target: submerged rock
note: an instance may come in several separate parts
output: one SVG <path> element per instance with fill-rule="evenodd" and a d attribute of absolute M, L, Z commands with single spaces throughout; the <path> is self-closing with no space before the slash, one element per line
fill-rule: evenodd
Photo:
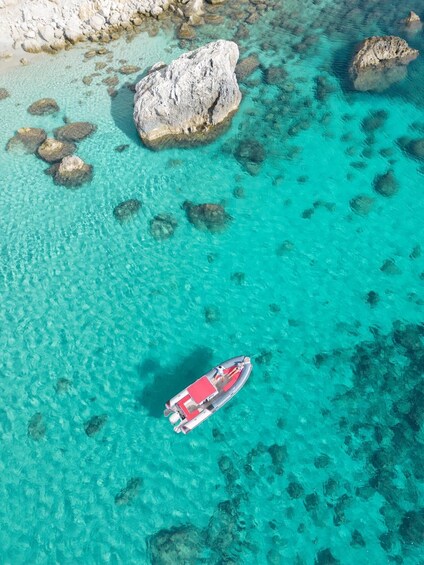
<path fill-rule="evenodd" d="M 258 174 L 260 167 L 266 156 L 264 146 L 254 138 L 241 140 L 235 149 L 234 154 L 237 160 L 250 174 L 254 175 Z"/>
<path fill-rule="evenodd" d="M 206 229 L 210 231 L 215 232 L 223 230 L 232 218 L 225 210 L 223 206 L 219 204 L 210 203 L 200 204 L 195 204 L 189 201 L 185 201 L 183 204 L 183 208 L 185 211 L 189 222 L 194 225 L 197 229 L 204 230 Z"/>
<path fill-rule="evenodd" d="M 141 139 L 149 147 L 156 148 L 169 144 L 179 144 L 189 141 L 205 141 L 215 136 L 238 108 L 241 100 L 241 95 L 234 72 L 239 54 L 238 46 L 232 41 L 218 40 L 198 49 L 182 55 L 169 64 L 153 70 L 137 84 L 136 89 L 134 109 L 134 120 Z"/>
<path fill-rule="evenodd" d="M 30 114 L 37 115 L 47 115 L 52 114 L 59 111 L 59 107 L 57 103 L 54 99 L 50 98 L 43 98 L 33 103 L 29 106 L 27 110 Z"/>
<path fill-rule="evenodd" d="M 424 543 L 424 508 L 420 508 L 419 510 L 406 512 L 403 517 L 399 530 L 400 535 L 402 539 L 405 543 L 413 544 L 415 545 Z"/>
<path fill-rule="evenodd" d="M 76 146 L 70 142 L 64 142 L 51 138 L 47 138 L 38 148 L 37 153 L 40 158 L 49 163 L 54 163 L 60 161 L 64 158 L 71 155 L 76 150 Z"/>
<path fill-rule="evenodd" d="M 326 548 L 318 552 L 316 556 L 314 564 L 317 565 L 339 565 L 340 561 L 334 557 L 330 549 Z"/>
<path fill-rule="evenodd" d="M 61 162 L 53 165 L 48 172 L 53 176 L 55 183 L 70 188 L 76 188 L 91 180 L 92 176 L 93 167 L 85 162 L 77 156 L 68 156 L 63 158 Z"/>
<path fill-rule="evenodd" d="M 164 529 L 159 531 L 148 539 L 148 548 L 150 555 L 150 562 L 155 565 L 169 565 L 174 564 L 195 565 L 200 557 L 203 549 L 203 539 L 202 532 L 197 528 L 191 525 L 175 527 L 168 530 Z"/>
<path fill-rule="evenodd" d="M 0 100 L 3 100 L 9 97 L 10 95 L 10 93 L 4 88 L 0 88 Z"/>
<path fill-rule="evenodd" d="M 366 195 L 359 195 L 350 200 L 350 206 L 352 211 L 359 215 L 364 216 L 369 214 L 373 207 L 375 199 Z"/>
<path fill-rule="evenodd" d="M 385 123 L 388 117 L 387 111 L 383 110 L 378 110 L 369 113 L 364 119 L 362 123 L 362 129 L 367 133 L 373 132 L 377 129 L 381 128 Z"/>
<path fill-rule="evenodd" d="M 422 138 L 418 139 L 412 140 L 406 143 L 405 147 L 404 147 L 407 153 L 414 158 L 420 160 L 424 160 L 424 138 Z"/>
<path fill-rule="evenodd" d="M 369 37 L 359 44 L 351 64 L 349 72 L 355 89 L 361 91 L 382 91 L 388 87 L 393 83 L 402 79 L 406 76 L 407 72 L 406 66 L 419 55 L 419 51 L 415 49 L 410 48 L 406 41 L 396 36 Z"/>
<path fill-rule="evenodd" d="M 107 414 L 103 414 L 101 415 L 96 415 L 91 418 L 85 422 L 84 427 L 86 434 L 91 437 L 99 433 L 105 424 L 108 418 Z"/>
<path fill-rule="evenodd" d="M 178 224 L 178 223 L 172 215 L 166 214 L 159 214 L 153 218 L 150 222 L 150 232 L 153 237 L 157 240 L 164 240 L 172 237 Z"/>
<path fill-rule="evenodd" d="M 386 259 L 380 268 L 380 270 L 386 274 L 393 275 L 397 275 L 401 274 L 401 271 L 393 259 Z"/>
<path fill-rule="evenodd" d="M 113 214 L 118 221 L 122 222 L 127 220 L 133 216 L 138 213 L 142 205 L 141 201 L 137 199 L 131 199 L 126 201 L 122 202 L 115 207 L 113 211 Z"/>
<path fill-rule="evenodd" d="M 236 77 L 240 81 L 242 81 L 252 74 L 260 65 L 260 61 L 256 55 L 250 55 L 237 63 L 235 70 Z"/>
<path fill-rule="evenodd" d="M 72 383 L 69 379 L 63 378 L 59 378 L 56 383 L 55 386 L 55 390 L 57 394 L 66 394 L 69 390 L 72 385 Z"/>
<path fill-rule="evenodd" d="M 79 141 L 87 137 L 93 133 L 97 129 L 95 125 L 88 122 L 72 122 L 74 123 L 67 124 L 54 130 L 54 134 L 55 138 L 61 141 L 65 141 L 74 142 Z"/>
<path fill-rule="evenodd" d="M 28 426 L 28 436 L 37 441 L 38 441 L 44 437 L 46 432 L 46 426 L 43 419 L 43 415 L 39 412 L 38 412 L 33 415 L 29 421 Z"/>
<path fill-rule="evenodd" d="M 220 311 L 218 307 L 213 306 L 209 306 L 204 308 L 205 321 L 210 324 L 213 324 L 219 321 L 221 317 Z"/>
<path fill-rule="evenodd" d="M 127 483 L 125 487 L 115 496 L 115 504 L 119 506 L 127 505 L 131 503 L 134 498 L 138 495 L 140 487 L 142 484 L 142 479 L 137 477 L 130 479 Z"/>
<path fill-rule="evenodd" d="M 394 175 L 393 169 L 388 171 L 388 172 L 382 175 L 377 175 L 374 180 L 374 188 L 377 192 L 383 196 L 389 197 L 394 195 L 398 191 L 399 185 Z"/>
<path fill-rule="evenodd" d="M 16 149 L 31 154 L 35 153 L 39 147 L 46 139 L 47 135 L 44 129 L 24 127 L 17 130 L 16 134 L 9 140 L 6 146 L 7 151 L 15 150 Z"/>

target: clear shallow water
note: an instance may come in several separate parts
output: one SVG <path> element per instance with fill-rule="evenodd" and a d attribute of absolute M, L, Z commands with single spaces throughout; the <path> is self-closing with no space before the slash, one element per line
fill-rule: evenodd
<path fill-rule="evenodd" d="M 420 463 L 423 440 L 419 411 L 422 343 L 416 324 L 422 322 L 422 257 L 410 258 L 411 251 L 423 242 L 422 164 L 403 153 L 396 141 L 400 137 L 421 138 L 423 62 L 412 63 L 407 81 L 383 94 L 352 93 L 345 89 L 345 70 L 354 41 L 375 32 L 397 32 L 393 3 L 383 5 L 392 18 L 376 27 L 378 4 L 368 23 L 354 20 L 342 3 L 300 6 L 294 1 L 283 9 L 305 29 L 296 31 L 276 26 L 282 7 L 251 26 L 250 37 L 238 41 L 244 54 L 257 53 L 264 67 L 283 63 L 288 74 L 280 87 L 264 84 L 260 70 L 246 80 L 243 103 L 228 132 L 213 144 L 193 149 L 151 152 L 141 146 L 132 125 L 132 93 L 123 84 L 131 78 L 121 76 L 116 98 L 110 98 L 102 82 L 106 70 L 87 87 L 81 81 L 103 57 L 84 61 L 86 46 L 6 73 L 0 81 L 12 95 L 2 102 L 1 147 L 19 126 L 30 125 L 51 131 L 67 118 L 95 122 L 98 132 L 79 144 L 77 154 L 94 166 L 94 181 L 75 191 L 56 186 L 43 172 L 46 164 L 32 156 L 0 152 L 1 293 L 0 328 L 2 342 L 0 426 L 1 434 L 1 554 L 3 563 L 137 562 L 142 563 L 332 563 L 327 550 L 342 563 L 422 563 L 422 550 L 410 514 L 423 507 L 423 478 Z M 214 364 L 237 353 L 251 354 L 256 362 L 252 378 L 236 400 L 188 437 L 177 437 L 161 416 L 163 401 Z M 122 58 L 143 68 L 160 60 L 169 61 L 182 50 L 169 32 L 110 45 L 113 69 Z M 233 220 L 222 234 L 202 233 L 189 224 L 180 205 L 186 200 L 224 203 Z M 251 176 L 232 154 L 239 141 L 251 137 L 262 143 L 266 156 L 257 176 Z M 172 239 L 158 243 L 149 234 L 149 220 L 163 211 L 172 214 L 180 223 Z M 400 189 L 392 198 L 383 198 L 372 189 L 375 176 L 393 167 Z M 141 213 L 122 226 L 113 218 L 112 208 L 131 197 L 143 202 Z M 46 95 L 56 98 L 61 110 L 56 116 L 34 117 L 25 112 L 30 103 Z M 152 535 L 182 526 L 169 543 L 175 553 L 152 558 Z M 388 119 L 367 144 L 362 120 L 376 110 L 386 110 Z M 373 210 L 364 218 L 352 212 L 348 202 L 360 193 L 375 197 Z M 233 24 L 200 29 L 198 45 L 211 38 L 235 36 Z M 142 480 L 131 503 L 118 505 L 114 499 L 133 477 Z M 35 413 L 41 413 L 47 430 L 39 442 L 28 436 L 28 426 Z M 109 416 L 99 434 L 88 438 L 83 426 L 94 414 Z M 316 100 L 316 78 L 324 74 L 332 88 L 324 100 Z M 292 50 L 310 32 L 318 38 L 305 53 Z M 401 272 L 392 275 L 379 270 L 387 259 L 393 259 Z M 217 308 L 220 320 L 208 324 L 204 309 Z M 380 300 L 373 308 L 366 300 L 369 290 L 378 293 Z M 71 381 L 66 393 L 55 390 L 60 378 Z M 236 187 L 243 187 L 244 198 L 234 197 Z M 120 144 L 130 144 L 124 153 L 114 151 Z M 387 158 L 379 152 L 387 147 L 393 151 Z M 424 48 L 418 36 L 410 44 Z"/>

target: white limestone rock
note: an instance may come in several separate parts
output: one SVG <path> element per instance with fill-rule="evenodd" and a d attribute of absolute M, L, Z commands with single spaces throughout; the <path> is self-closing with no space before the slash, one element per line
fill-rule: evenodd
<path fill-rule="evenodd" d="M 238 46 L 232 41 L 218 40 L 193 51 L 184 54 L 166 66 L 162 66 L 146 75 L 136 86 L 134 113 L 134 120 L 141 139 L 149 147 L 156 148 L 171 144 L 185 144 L 195 141 L 206 141 L 215 137 L 238 108 L 241 100 L 241 94 L 235 74 L 235 68 L 239 55 Z"/>

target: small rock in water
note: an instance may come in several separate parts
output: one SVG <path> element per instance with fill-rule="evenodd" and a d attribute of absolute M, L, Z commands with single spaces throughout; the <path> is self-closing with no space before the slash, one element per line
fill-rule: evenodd
<path fill-rule="evenodd" d="M 416 159 L 420 160 L 424 160 L 424 138 L 422 138 L 418 139 L 412 140 L 406 143 L 405 148 L 406 152 L 411 156 Z"/>
<path fill-rule="evenodd" d="M 46 426 L 43 419 L 43 415 L 39 412 L 36 412 L 31 418 L 28 425 L 28 433 L 29 437 L 30 437 L 36 441 L 38 441 L 44 437 L 46 432 Z"/>
<path fill-rule="evenodd" d="M 213 232 L 222 231 L 226 226 L 228 222 L 232 219 L 230 215 L 226 213 L 224 207 L 220 204 L 209 203 L 201 204 L 195 204 L 189 201 L 185 201 L 182 206 L 186 213 L 189 222 L 198 229 L 202 230 L 206 229 Z"/>
<path fill-rule="evenodd" d="M 115 146 L 115 151 L 119 153 L 120 153 L 128 149 L 129 148 L 129 144 L 123 144 L 116 147 Z"/>
<path fill-rule="evenodd" d="M 330 457 L 326 454 L 320 454 L 322 455 L 317 456 L 314 461 L 314 466 L 317 468 L 323 468 L 327 467 L 330 463 L 331 461 Z"/>
<path fill-rule="evenodd" d="M 214 306 L 207 306 L 209 307 L 205 307 L 204 313 L 206 322 L 211 324 L 215 323 L 219 321 L 221 317 L 219 308 Z"/>
<path fill-rule="evenodd" d="M 374 188 L 377 192 L 383 196 L 389 197 L 394 195 L 398 191 L 399 185 L 394 175 L 393 169 L 388 171 L 388 172 L 382 175 L 377 175 L 374 180 Z"/>
<path fill-rule="evenodd" d="M 421 250 L 421 246 L 418 244 L 419 245 L 415 245 L 411 252 L 409 256 L 411 260 L 412 259 L 416 259 L 420 257 L 422 252 Z"/>
<path fill-rule="evenodd" d="M 141 485 L 142 485 L 142 479 L 137 477 L 130 479 L 127 484 L 115 497 L 115 504 L 119 506 L 127 505 L 131 503 L 133 499 L 137 496 Z"/>
<path fill-rule="evenodd" d="M 235 272 L 231 274 L 231 281 L 234 282 L 239 285 L 243 285 L 245 281 L 245 273 L 243 272 Z"/>
<path fill-rule="evenodd" d="M 61 141 L 75 142 L 84 139 L 93 133 L 97 129 L 95 125 L 88 122 L 73 122 L 61 127 L 55 129 L 54 134 L 55 138 Z"/>
<path fill-rule="evenodd" d="M 10 93 L 4 88 L 0 88 L 0 100 L 3 100 L 9 97 L 10 95 Z"/>
<path fill-rule="evenodd" d="M 56 383 L 55 385 L 55 389 L 57 394 L 64 394 L 68 392 L 70 387 L 71 387 L 72 383 L 71 381 L 65 378 L 59 378 Z"/>
<path fill-rule="evenodd" d="M 35 153 L 41 144 L 46 140 L 47 136 L 45 130 L 40 128 L 28 128 L 27 127 L 18 129 L 16 133 L 8 142 L 6 146 L 6 150 L 9 151 L 17 149 L 25 152 L 31 154 Z"/>
<path fill-rule="evenodd" d="M 357 214 L 363 216 L 368 215 L 372 209 L 374 204 L 375 199 L 371 197 L 364 195 L 359 195 L 350 200 L 350 205 L 351 209 Z"/>
<path fill-rule="evenodd" d="M 401 271 L 393 259 L 387 259 L 380 268 L 380 270 L 386 274 L 394 275 L 398 275 L 401 274 Z"/>
<path fill-rule="evenodd" d="M 304 489 L 302 485 L 298 482 L 296 481 L 292 481 L 288 484 L 287 489 L 287 491 L 291 499 L 297 499 L 302 497 L 304 493 Z"/>
<path fill-rule="evenodd" d="M 30 114 L 37 115 L 47 115 L 52 114 L 58 111 L 59 107 L 57 103 L 54 99 L 50 98 L 44 98 L 35 102 L 29 106 L 27 110 Z"/>
<path fill-rule="evenodd" d="M 54 163 L 60 161 L 66 157 L 72 155 L 76 149 L 75 143 L 67 142 L 63 142 L 52 138 L 48 138 L 38 147 L 37 154 L 40 158 L 49 163 Z"/>
<path fill-rule="evenodd" d="M 283 256 L 293 250 L 294 246 L 294 245 L 291 241 L 287 240 L 280 245 L 278 247 L 276 251 L 277 256 Z"/>
<path fill-rule="evenodd" d="M 318 552 L 315 559 L 314 565 L 339 565 L 340 561 L 333 556 L 331 550 L 330 551 L 329 547 Z"/>
<path fill-rule="evenodd" d="M 366 545 L 365 541 L 361 533 L 356 529 L 352 532 L 352 533 L 350 545 L 353 547 L 365 547 Z"/>
<path fill-rule="evenodd" d="M 239 81 L 242 81 L 252 74 L 260 65 L 260 61 L 256 55 L 251 55 L 238 62 L 235 69 L 236 76 Z"/>
<path fill-rule="evenodd" d="M 424 545 L 424 507 L 417 510 L 408 511 L 404 515 L 399 530 L 400 535 L 403 541 L 406 543 L 414 545 Z"/>
<path fill-rule="evenodd" d="M 123 222 L 127 220 L 133 216 L 138 213 L 142 205 L 140 201 L 136 199 L 131 199 L 126 201 L 122 202 L 115 207 L 113 211 L 113 214 L 118 221 Z"/>
<path fill-rule="evenodd" d="M 272 358 L 273 355 L 271 351 L 267 351 L 263 350 L 265 351 L 261 351 L 259 355 L 255 359 L 258 364 L 268 364 L 271 362 Z"/>
<path fill-rule="evenodd" d="M 385 123 L 388 117 L 388 113 L 384 110 L 378 110 L 376 111 L 370 112 L 368 116 L 363 120 L 362 125 L 362 129 L 367 133 L 372 132 L 382 127 Z"/>
<path fill-rule="evenodd" d="M 411 35 L 416 33 L 422 30 L 423 26 L 419 16 L 413 11 L 410 11 L 409 15 L 404 19 L 400 21 L 404 26 L 406 31 Z"/>
<path fill-rule="evenodd" d="M 91 181 L 93 168 L 92 165 L 87 164 L 83 160 L 76 156 L 67 156 L 59 163 L 54 164 L 47 172 L 52 175 L 56 184 L 64 186 L 68 188 L 76 188 L 87 182 Z"/>
<path fill-rule="evenodd" d="M 265 159 L 265 150 L 262 144 L 254 139 L 245 139 L 240 142 L 236 148 L 234 154 L 237 160 L 249 173 L 253 175 L 258 174 L 260 166 Z"/>
<path fill-rule="evenodd" d="M 377 292 L 373 291 L 369 291 L 366 296 L 366 302 L 372 307 L 374 307 L 379 302 L 380 298 Z"/>
<path fill-rule="evenodd" d="M 313 510 L 318 507 L 319 503 L 319 497 L 317 493 L 313 493 L 306 495 L 306 496 L 304 500 L 304 504 L 307 511 L 309 512 Z"/>
<path fill-rule="evenodd" d="M 84 427 L 86 434 L 91 437 L 99 433 L 105 424 L 108 418 L 106 414 L 96 415 L 91 418 L 85 422 Z"/>
<path fill-rule="evenodd" d="M 132 65 L 124 65 L 119 68 L 119 72 L 122 74 L 127 75 L 136 73 L 140 71 L 141 69 L 140 67 Z"/>
<path fill-rule="evenodd" d="M 159 214 L 153 218 L 150 222 L 150 232 L 153 237 L 157 240 L 163 240 L 168 239 L 172 237 L 178 224 L 174 217 L 169 214 Z"/>
<path fill-rule="evenodd" d="M 276 303 L 272 303 L 268 305 L 271 313 L 275 314 L 279 313 L 281 311 L 281 307 L 277 304 Z"/>

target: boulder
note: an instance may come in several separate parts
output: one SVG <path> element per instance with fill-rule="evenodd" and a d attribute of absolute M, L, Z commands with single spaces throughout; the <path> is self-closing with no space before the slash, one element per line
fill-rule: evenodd
<path fill-rule="evenodd" d="M 26 127 L 18 129 L 15 135 L 7 142 L 6 148 L 8 151 L 18 149 L 31 154 L 36 152 L 39 147 L 47 138 L 46 132 L 40 128 L 30 128 Z"/>
<path fill-rule="evenodd" d="M 74 142 L 79 141 L 87 137 L 93 133 L 97 129 L 95 125 L 88 122 L 75 122 L 59 127 L 54 130 L 54 135 L 57 140 L 63 141 Z"/>
<path fill-rule="evenodd" d="M 393 83 L 403 79 L 407 73 L 406 66 L 419 55 L 419 51 L 415 49 L 410 48 L 406 41 L 396 36 L 379 36 L 368 38 L 359 44 L 351 64 L 349 71 L 354 88 L 359 91 L 382 91 L 388 87 Z"/>
<path fill-rule="evenodd" d="M 65 156 L 60 163 L 57 163 L 51 167 L 49 171 L 54 178 L 54 182 L 57 184 L 72 188 L 78 187 L 91 180 L 93 167 L 85 162 L 77 156 Z"/>
<path fill-rule="evenodd" d="M 52 138 L 48 138 L 37 148 L 37 155 L 45 161 L 49 163 L 57 162 L 70 155 L 75 151 L 76 147 L 73 143 L 69 142 L 63 142 Z"/>
<path fill-rule="evenodd" d="M 153 237 L 157 240 L 164 240 L 172 237 L 178 224 L 176 220 L 171 215 L 167 214 L 159 214 L 152 219 L 150 223 L 150 232 Z"/>
<path fill-rule="evenodd" d="M 238 46 L 232 41 L 218 40 L 196 50 L 184 54 L 166 66 L 159 67 L 142 79 L 136 86 L 134 120 L 141 139 L 148 147 L 155 148 L 171 144 L 184 144 L 195 141 L 207 141 L 214 138 L 223 128 L 240 105 L 241 97 L 234 70 L 239 56 Z"/>
<path fill-rule="evenodd" d="M 118 221 L 122 222 L 127 220 L 133 216 L 138 212 L 142 205 L 140 201 L 136 199 L 131 199 L 126 201 L 122 202 L 115 207 L 113 211 L 113 214 Z"/>
<path fill-rule="evenodd" d="M 179 27 L 178 34 L 177 34 L 179 39 L 186 40 L 191 40 L 195 38 L 196 37 L 196 33 L 192 26 L 185 22 Z"/>
<path fill-rule="evenodd" d="M 399 186 L 394 174 L 393 170 L 389 170 L 388 172 L 382 175 L 377 175 L 374 180 L 374 188 L 377 192 L 383 196 L 389 197 L 394 195 L 398 190 Z"/>
<path fill-rule="evenodd" d="M 0 88 L 0 100 L 3 100 L 9 97 L 10 95 L 10 93 L 4 88 Z"/>
<path fill-rule="evenodd" d="M 414 11 L 410 11 L 409 15 L 403 20 L 401 20 L 401 22 L 404 26 L 406 31 L 411 34 L 414 34 L 422 30 L 423 26 L 423 25 L 420 18 Z"/>
<path fill-rule="evenodd" d="M 129 65 L 122 65 L 118 70 L 119 73 L 126 75 L 132 74 L 140 72 L 141 68 L 139 66 Z"/>
<path fill-rule="evenodd" d="M 194 225 L 197 229 L 204 230 L 208 230 L 213 232 L 220 231 L 225 228 L 229 220 L 231 220 L 231 216 L 227 214 L 223 206 L 219 204 L 209 203 L 199 204 L 195 204 L 189 201 L 185 201 L 183 204 L 183 208 L 185 211 L 189 222 Z"/>
<path fill-rule="evenodd" d="M 29 106 L 27 110 L 30 114 L 35 115 L 45 115 L 52 114 L 58 111 L 59 107 L 57 103 L 54 99 L 50 98 L 43 98 L 33 103 Z"/>

